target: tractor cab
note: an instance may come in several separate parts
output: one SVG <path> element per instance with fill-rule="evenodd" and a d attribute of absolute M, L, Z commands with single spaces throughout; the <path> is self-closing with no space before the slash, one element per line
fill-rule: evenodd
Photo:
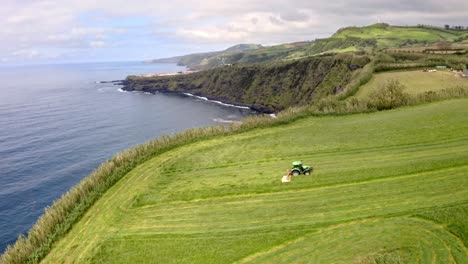
<path fill-rule="evenodd" d="M 291 172 L 293 176 L 298 176 L 302 174 L 305 175 L 310 175 L 310 174 L 312 171 L 312 167 L 308 166 L 303 166 L 301 161 L 294 161 L 292 164 Z"/>

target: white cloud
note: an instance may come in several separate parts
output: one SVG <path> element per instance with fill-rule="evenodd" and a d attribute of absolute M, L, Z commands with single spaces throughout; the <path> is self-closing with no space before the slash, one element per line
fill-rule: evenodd
<path fill-rule="evenodd" d="M 89 43 L 90 47 L 95 48 L 104 48 L 106 45 L 107 44 L 103 41 L 92 41 Z"/>
<path fill-rule="evenodd" d="M 40 52 L 34 49 L 21 49 L 19 50 L 15 50 L 15 51 L 11 53 L 11 56 L 23 58 L 36 58 L 40 56 Z"/>
<path fill-rule="evenodd" d="M 53 0 L 3 0 L 0 10 L 0 57 L 12 60 L 17 57 L 34 59 L 71 56 L 95 58 L 97 53 L 91 51 L 98 48 L 101 53 L 112 47 L 137 50 L 131 54 L 136 54 L 152 41 L 168 46 L 175 43 L 186 46 L 187 52 L 201 45 L 229 45 L 244 42 L 254 42 L 264 44 L 272 44 L 311 39 L 328 36 L 341 27 L 351 25 L 366 25 L 381 20 L 394 24 L 461 24 L 467 27 L 468 7 L 468 0 L 447 0 L 442 2 L 434 0 L 396 0 L 392 1 L 382 0 L 329 1 L 323 0 L 268 0 L 239 0 L 235 1 L 201 0 L 197 1 L 183 0 L 164 1 L 160 0 L 99 0 L 69 0 L 65 1 Z M 147 20 L 149 24 L 145 25 L 130 23 L 139 19 Z M 128 45 L 114 45 L 124 42 Z"/>
<path fill-rule="evenodd" d="M 299 19 L 286 19 L 280 14 L 261 12 L 254 12 L 241 15 L 232 18 L 222 24 L 214 25 L 209 24 L 201 26 L 196 25 L 182 28 L 176 32 L 179 37 L 203 42 L 208 41 L 220 42 L 218 41 L 255 42 L 261 42 L 264 44 L 268 44 L 279 36 L 280 41 L 291 41 L 291 35 L 296 34 L 304 37 L 300 32 L 308 31 L 319 23 L 314 19 L 316 16 L 312 11 L 306 12 L 302 11 Z"/>

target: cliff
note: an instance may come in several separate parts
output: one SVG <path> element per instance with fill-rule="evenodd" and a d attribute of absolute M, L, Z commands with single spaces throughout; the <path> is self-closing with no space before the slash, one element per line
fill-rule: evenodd
<path fill-rule="evenodd" d="M 240 65 L 226 66 L 190 74 L 170 76 L 155 76 L 151 77 L 129 76 L 124 82 L 124 90 L 129 91 L 177 93 L 189 93 L 214 99 L 229 103 L 248 106 L 255 110 L 262 112 L 275 112 L 285 109 L 290 106 L 308 104 L 310 101 L 340 92 L 351 81 L 354 71 L 362 67 L 370 61 L 367 57 L 350 54 L 341 54 L 333 56 L 313 57 L 294 61 L 269 64 Z"/>

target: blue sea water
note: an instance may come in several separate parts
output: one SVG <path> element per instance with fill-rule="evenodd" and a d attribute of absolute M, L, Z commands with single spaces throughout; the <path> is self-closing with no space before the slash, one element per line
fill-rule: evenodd
<path fill-rule="evenodd" d="M 197 98 L 174 95 L 133 93 L 121 92 L 118 86 L 100 81 L 122 80 L 129 74 L 175 72 L 185 69 L 173 64 L 150 64 L 139 62 L 107 62 L 98 63 L 0 67 L 0 252 L 15 241 L 18 235 L 27 232 L 49 205 L 107 159 L 123 149 L 140 144 L 160 135 L 182 131 L 188 128 L 211 125 L 238 120 L 253 113 L 248 110 L 225 106 Z"/>

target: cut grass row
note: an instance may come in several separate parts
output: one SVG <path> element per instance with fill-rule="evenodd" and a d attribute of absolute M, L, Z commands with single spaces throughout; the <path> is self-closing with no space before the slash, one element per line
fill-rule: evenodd
<path fill-rule="evenodd" d="M 468 99 L 461 99 L 377 113 L 330 117 L 307 117 L 290 124 L 192 143 L 158 155 L 134 169 L 105 193 L 63 239 L 56 244 L 43 263 L 80 262 L 113 263 L 142 263 L 152 261 L 168 263 L 193 262 L 206 263 L 249 262 L 263 263 L 284 262 L 371 263 L 376 260 L 410 262 L 465 263 L 468 259 L 465 219 L 468 193 Z M 311 177 L 295 177 L 289 185 L 281 184 L 279 180 L 291 161 L 299 158 L 317 169 Z M 452 208 L 459 213 L 454 215 L 448 208 Z"/>

